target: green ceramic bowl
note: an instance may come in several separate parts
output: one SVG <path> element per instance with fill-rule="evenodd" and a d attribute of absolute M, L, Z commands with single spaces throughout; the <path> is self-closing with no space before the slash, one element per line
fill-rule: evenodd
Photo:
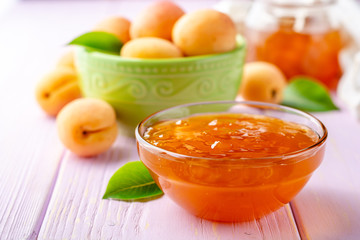
<path fill-rule="evenodd" d="M 133 135 L 136 125 L 150 114 L 169 107 L 186 103 L 195 102 L 225 100 L 234 100 L 237 94 L 241 79 L 245 53 L 245 45 L 243 40 L 239 38 L 237 48 L 229 52 L 218 54 L 170 59 L 128 59 L 87 49 L 81 47 L 77 48 L 75 60 L 79 75 L 81 88 L 84 96 L 103 99 L 112 105 L 116 111 L 120 123 Z"/>

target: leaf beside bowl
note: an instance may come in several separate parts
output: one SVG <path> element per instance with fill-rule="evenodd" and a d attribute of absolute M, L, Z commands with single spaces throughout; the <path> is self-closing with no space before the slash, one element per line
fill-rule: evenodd
<path fill-rule="evenodd" d="M 311 78 L 305 77 L 294 77 L 285 89 L 284 96 L 282 104 L 288 106 L 297 108 L 301 110 L 314 112 L 318 112 L 334 110 L 338 110 L 338 107 L 334 104 L 328 91 L 323 85 L 319 83 L 315 80 Z"/>
<path fill-rule="evenodd" d="M 123 44 L 116 36 L 110 33 L 104 32 L 88 32 L 76 38 L 69 43 L 69 45 L 77 45 L 89 48 L 100 51 L 103 51 L 114 54 L 119 54 Z"/>
<path fill-rule="evenodd" d="M 162 191 L 157 185 L 150 174 L 148 170 L 141 161 L 137 161 L 127 163 L 118 170 L 114 174 L 109 181 L 106 191 L 102 199 L 115 199 L 128 201 L 135 200 L 141 200 L 139 201 L 149 200 L 159 196 L 164 195 Z"/>

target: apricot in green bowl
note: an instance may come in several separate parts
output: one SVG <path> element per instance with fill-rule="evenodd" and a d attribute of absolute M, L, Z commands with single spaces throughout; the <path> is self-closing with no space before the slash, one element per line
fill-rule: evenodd
<path fill-rule="evenodd" d="M 81 89 L 84 96 L 103 99 L 112 105 L 116 111 L 119 123 L 129 132 L 133 135 L 136 125 L 147 116 L 155 112 L 177 105 L 194 102 L 226 100 L 235 100 L 241 80 L 245 53 L 245 45 L 243 40 L 238 40 L 238 46 L 233 50 L 225 53 L 199 56 L 167 59 L 132 59 L 104 53 L 81 47 L 76 48 L 75 61 L 79 76 Z"/>

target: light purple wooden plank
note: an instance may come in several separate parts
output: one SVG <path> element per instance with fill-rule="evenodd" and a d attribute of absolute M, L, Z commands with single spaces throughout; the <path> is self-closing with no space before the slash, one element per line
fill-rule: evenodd
<path fill-rule="evenodd" d="M 329 135 L 325 157 L 323 162 L 319 169 L 314 174 L 308 185 L 305 188 L 296 198 L 292 205 L 301 234 L 304 239 L 330 239 L 360 239 L 360 176 L 359 172 L 360 166 L 360 125 L 353 116 L 343 109 L 340 113 L 334 113 L 318 114 L 319 119 L 323 121 L 329 131 Z"/>
<path fill-rule="evenodd" d="M 0 107 L 1 111 L 0 124 L 0 239 L 20 239 L 25 238 L 31 234 L 40 216 L 47 198 L 63 149 L 57 138 L 53 120 L 46 117 L 38 108 L 34 100 L 32 82 L 33 76 L 29 68 L 35 67 L 34 63 L 24 64 L 18 54 L 19 59 L 17 65 L 21 70 L 12 75 L 6 75 L 0 72 L 0 79 L 6 79 L 1 82 Z M 19 47 L 20 52 L 24 47 Z"/>
<path fill-rule="evenodd" d="M 37 49 L 40 43 L 35 43 L 31 40 L 25 41 L 28 30 L 24 30 L 19 25 L 14 14 L 3 18 L 0 27 L 1 36 L 0 41 L 0 92 L 0 210 L 0 239 L 25 239 L 31 235 L 44 209 L 48 195 L 63 149 L 57 139 L 53 119 L 47 118 L 40 110 L 34 100 L 34 83 L 38 80 L 40 73 L 39 64 L 47 65 L 42 61 L 36 62 L 33 57 L 37 54 L 41 55 L 42 51 Z M 15 9 L 14 13 L 18 13 Z"/>
<path fill-rule="evenodd" d="M 39 230 L 51 196 L 53 183 L 56 179 L 56 172 L 64 149 L 58 139 L 54 119 L 47 117 L 39 108 L 35 100 L 34 92 L 36 84 L 44 74 L 54 67 L 56 60 L 65 44 L 86 26 L 87 21 L 91 23 L 91 16 L 104 15 L 104 10 L 101 14 L 101 8 L 108 9 L 108 3 L 97 3 L 84 14 L 80 9 L 84 9 L 84 2 L 71 12 L 66 4 L 45 3 L 36 2 L 32 3 L 19 3 L 5 15 L 1 16 L 0 27 L 0 117 L 0 239 L 18 239 L 35 238 Z M 77 21 L 78 25 L 70 24 Z M 90 6 L 95 4 L 85 4 Z"/>
<path fill-rule="evenodd" d="M 207 221 L 190 215 L 165 196 L 156 200 L 148 202 L 124 202 L 112 200 L 102 200 L 101 197 L 105 190 L 108 181 L 117 168 L 129 161 L 139 160 L 134 140 L 123 137 L 119 137 L 114 147 L 108 152 L 95 158 L 85 159 L 79 158 L 72 154 L 67 152 L 62 165 L 57 183 L 38 239 L 167 239 L 232 239 L 236 238 L 247 239 L 300 239 L 288 205 L 275 213 L 256 221 L 244 223 L 230 223 L 226 224 Z"/>

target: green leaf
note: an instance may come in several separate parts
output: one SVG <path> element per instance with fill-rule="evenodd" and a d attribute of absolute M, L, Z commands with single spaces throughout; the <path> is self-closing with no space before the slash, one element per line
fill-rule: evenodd
<path fill-rule="evenodd" d="M 153 198 L 159 196 L 163 194 L 162 190 L 158 187 L 147 169 L 142 162 L 138 161 L 130 162 L 126 164 L 117 171 L 111 178 L 109 182 L 105 193 L 102 199 L 107 199 L 109 198 L 121 200 L 141 200 Z"/>
<path fill-rule="evenodd" d="M 283 101 L 282 104 L 287 106 L 294 107 L 306 111 L 310 111 L 319 112 L 324 111 L 337 110 L 338 108 L 333 102 L 331 98 L 327 89 L 322 85 L 315 80 L 310 78 L 304 77 L 297 77 L 292 79 L 286 88 L 285 88 Z"/>
<path fill-rule="evenodd" d="M 78 45 L 91 48 L 97 50 L 109 52 L 119 54 L 121 48 L 123 44 L 115 35 L 109 33 L 103 32 L 88 32 L 76 38 L 69 43 L 69 45 Z"/>

